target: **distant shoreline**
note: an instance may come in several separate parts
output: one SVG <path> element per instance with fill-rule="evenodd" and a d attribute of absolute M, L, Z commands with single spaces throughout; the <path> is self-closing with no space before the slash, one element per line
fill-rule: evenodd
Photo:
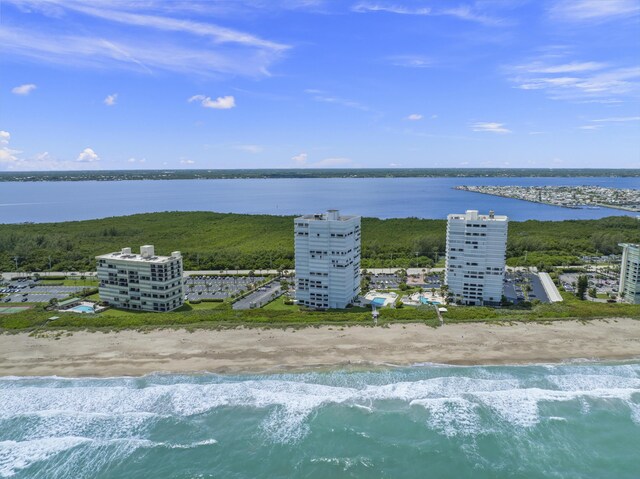
<path fill-rule="evenodd" d="M 225 374 L 287 372 L 350 367 L 377 368 L 432 363 L 458 365 L 487 365 L 549 363 L 583 359 L 596 360 L 627 360 L 640 358 L 640 320 L 620 319 L 505 324 L 495 323 L 451 324 L 437 329 L 420 324 L 395 324 L 388 327 L 338 326 L 309 327 L 301 329 L 243 329 L 215 330 L 201 329 L 191 332 L 181 329 L 160 329 L 143 332 L 129 330 L 117 332 L 75 332 L 71 334 L 49 332 L 43 337 L 34 337 L 25 333 L 0 335 L 0 376 L 28 376 L 95 377 L 138 376 L 154 373 L 195 373 L 208 372 Z"/>
<path fill-rule="evenodd" d="M 565 169 L 537 168 L 359 168 L 347 169 L 343 168 L 327 169 L 305 168 L 307 169 L 234 169 L 124 170 L 68 171 L 0 172 L 0 182 L 76 181 L 117 181 L 207 179 L 264 179 L 351 178 L 450 178 L 493 177 L 497 178 L 538 177 L 542 178 L 557 177 L 640 177 L 640 169 L 569 168 Z"/>

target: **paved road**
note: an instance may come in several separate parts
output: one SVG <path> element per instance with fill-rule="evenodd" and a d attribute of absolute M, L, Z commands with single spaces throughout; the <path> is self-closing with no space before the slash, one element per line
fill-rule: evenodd
<path fill-rule="evenodd" d="M 265 286 L 262 287 L 250 294 L 244 298 L 239 300 L 232 305 L 233 309 L 239 310 L 244 309 L 251 309 L 251 304 L 255 305 L 254 308 L 258 308 L 263 306 L 269 302 L 274 298 L 274 294 L 279 297 L 283 292 L 278 281 L 274 281 Z"/>

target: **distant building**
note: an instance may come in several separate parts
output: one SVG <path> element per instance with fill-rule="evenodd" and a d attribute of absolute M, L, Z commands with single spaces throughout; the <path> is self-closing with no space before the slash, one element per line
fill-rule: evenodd
<path fill-rule="evenodd" d="M 338 210 L 330 210 L 325 214 L 307 215 L 294 219 L 296 287 L 296 297 L 298 304 L 314 309 L 344 308 L 356 299 L 360 290 L 361 220 L 360 216 L 341 216 Z"/>
<path fill-rule="evenodd" d="M 99 292 L 101 300 L 115 307 L 135 310 L 164 312 L 173 310 L 182 306 L 184 302 L 183 267 L 181 253 L 177 250 L 169 256 L 156 256 L 152 245 L 145 245 L 140 248 L 140 254 L 131 254 L 131 248 L 123 248 L 121 251 L 98 256 L 97 275 L 99 282 Z"/>
<path fill-rule="evenodd" d="M 623 248 L 622 257 L 619 290 L 620 299 L 625 302 L 635 304 L 640 304 L 640 245 L 623 243 L 619 245 Z"/>
<path fill-rule="evenodd" d="M 446 258 L 445 281 L 456 302 L 468 305 L 495 305 L 500 302 L 503 294 L 508 220 L 507 216 L 496 216 L 492 211 L 487 215 L 480 215 L 477 210 L 469 210 L 464 214 L 448 214 L 446 241 Z"/>

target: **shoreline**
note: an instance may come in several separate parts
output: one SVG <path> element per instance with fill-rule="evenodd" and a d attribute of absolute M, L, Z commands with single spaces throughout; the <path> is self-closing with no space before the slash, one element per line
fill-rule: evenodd
<path fill-rule="evenodd" d="M 423 363 L 446 365 L 504 365 L 554 363 L 576 360 L 631 360 L 640 358 L 640 321 L 626 318 L 584 321 L 561 321 L 550 323 L 517 323 L 509 325 L 480 323 L 451 324 L 435 329 L 422 324 L 393 324 L 388 327 L 338 326 L 309 327 L 301 329 L 250 329 L 208 330 L 160 329 L 143 332 L 128 330 L 117 332 L 49 332 L 43 337 L 32 337 L 25 333 L 0 335 L 0 376 L 116 377 L 129 376 L 137 377 L 153 373 L 179 374 L 184 373 L 254 374 L 360 368 L 365 369 L 414 366 Z"/>

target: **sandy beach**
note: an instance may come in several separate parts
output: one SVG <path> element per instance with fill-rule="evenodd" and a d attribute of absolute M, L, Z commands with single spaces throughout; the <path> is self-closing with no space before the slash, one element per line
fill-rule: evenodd
<path fill-rule="evenodd" d="M 506 364 L 552 362 L 575 359 L 627 359 L 640 357 L 640 321 L 629 319 L 611 319 L 586 322 L 562 321 L 546 324 L 454 324 L 435 329 L 419 324 L 393 325 L 389 328 L 353 327 L 328 327 L 295 329 L 238 329 L 218 331 L 201 329 L 194 331 L 163 329 L 146 332 L 127 331 L 106 333 L 96 332 L 75 332 L 71 335 L 50 333 L 45 337 L 31 337 L 26 334 L 0 335 L 0 375 L 33 376 L 55 375 L 68 377 L 142 375 L 153 372 L 184 373 L 206 371 L 221 373 L 270 372 L 346 366 L 406 365 L 427 362 L 453 364 Z"/>

